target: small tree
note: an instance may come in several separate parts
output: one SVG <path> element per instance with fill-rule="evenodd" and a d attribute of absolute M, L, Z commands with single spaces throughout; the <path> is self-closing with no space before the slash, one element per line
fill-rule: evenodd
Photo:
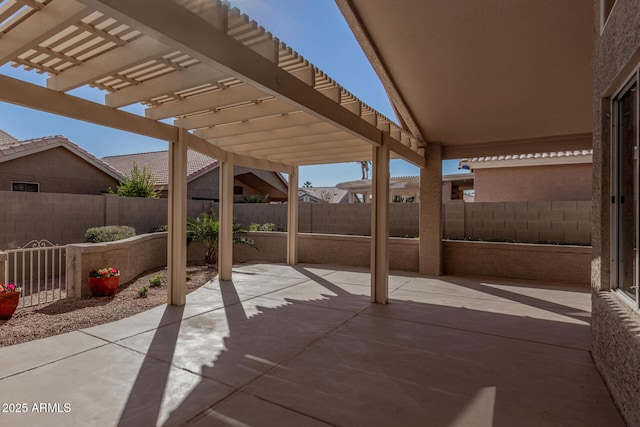
<path fill-rule="evenodd" d="M 196 219 L 190 218 L 187 219 L 187 241 L 200 240 L 204 243 L 207 248 L 205 256 L 207 263 L 211 265 L 217 265 L 218 255 L 219 227 L 219 222 L 215 211 L 211 210 L 209 213 L 205 212 L 199 215 Z M 233 223 L 233 243 L 245 244 L 255 248 L 253 240 L 243 236 L 247 232 L 242 225 Z"/>
<path fill-rule="evenodd" d="M 150 171 L 144 166 L 141 171 L 135 161 L 130 175 L 126 177 L 118 188 L 117 194 L 121 196 L 130 197 L 159 198 L 162 189 L 155 189 L 155 179 Z"/>

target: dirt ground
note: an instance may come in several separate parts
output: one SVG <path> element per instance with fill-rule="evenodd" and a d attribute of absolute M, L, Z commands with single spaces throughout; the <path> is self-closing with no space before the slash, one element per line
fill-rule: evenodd
<path fill-rule="evenodd" d="M 48 303 L 30 307 L 18 308 L 12 317 L 7 321 L 0 320 L 0 347 L 29 341 L 93 326 L 121 319 L 163 304 L 167 302 L 167 270 L 162 270 L 149 273 L 128 284 L 121 285 L 115 295 L 110 297 L 68 298 Z M 217 274 L 217 270 L 204 266 L 192 266 L 187 268 L 187 293 L 191 292 L 209 281 Z M 149 278 L 156 275 L 162 275 L 162 284 L 158 287 L 150 287 Z M 148 286 L 147 296 L 143 298 L 138 296 L 138 289 L 143 286 Z"/>

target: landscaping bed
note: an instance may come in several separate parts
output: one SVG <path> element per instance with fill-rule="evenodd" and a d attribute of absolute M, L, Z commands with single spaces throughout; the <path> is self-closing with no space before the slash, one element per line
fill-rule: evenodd
<path fill-rule="evenodd" d="M 120 286 L 117 293 L 112 297 L 70 298 L 30 307 L 18 308 L 11 319 L 7 321 L 0 320 L 0 347 L 16 344 L 89 327 L 118 320 L 166 303 L 167 299 L 167 271 L 164 269 L 159 271 L 148 273 L 125 285 Z M 214 269 L 203 266 L 192 266 L 187 268 L 188 279 L 186 283 L 188 294 L 212 279 L 218 272 Z M 162 284 L 157 287 L 150 287 L 149 278 L 157 275 L 162 275 Z M 142 298 L 138 297 L 138 289 L 143 286 L 149 287 L 146 297 Z"/>

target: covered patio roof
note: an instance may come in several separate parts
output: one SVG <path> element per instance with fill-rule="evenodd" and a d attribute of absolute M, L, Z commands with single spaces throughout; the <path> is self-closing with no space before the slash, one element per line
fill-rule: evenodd
<path fill-rule="evenodd" d="M 387 144 L 395 157 L 402 157 L 419 166 L 424 166 L 424 148 L 419 140 L 362 102 L 301 56 L 246 16 L 218 1 L 172 0 L 146 0 L 131 2 L 108 0 L 9 0 L 0 6 L 0 64 L 7 63 L 48 74 L 47 90 L 4 76 L 0 78 L 0 100 L 171 141 L 176 139 L 176 131 L 160 121 L 173 118 L 175 127 L 194 131 L 186 136 L 190 147 L 224 161 L 224 152 L 235 153 L 235 164 L 289 172 L 290 166 L 366 160 L 372 158 L 372 146 Z M 86 85 L 107 91 L 103 105 L 91 103 L 63 94 Z M 116 109 L 138 103 L 145 105 L 145 119 Z"/>

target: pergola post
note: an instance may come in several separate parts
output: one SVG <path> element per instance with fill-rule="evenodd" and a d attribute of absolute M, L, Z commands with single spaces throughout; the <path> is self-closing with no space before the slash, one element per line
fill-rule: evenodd
<path fill-rule="evenodd" d="M 178 133 L 178 141 L 169 143 L 169 172 L 168 201 L 168 258 L 167 262 L 168 274 L 168 305 L 184 305 L 186 301 L 186 215 L 187 179 L 187 144 L 183 135 L 188 131 L 179 128 Z"/>
<path fill-rule="evenodd" d="M 298 263 L 298 250 L 297 246 L 298 230 L 298 191 L 299 171 L 297 165 L 289 175 L 288 200 L 288 217 L 287 240 L 287 264 L 294 265 Z"/>
<path fill-rule="evenodd" d="M 373 180 L 372 184 L 373 200 L 371 206 L 372 223 L 371 238 L 371 302 L 386 304 L 388 300 L 388 276 L 389 270 L 388 247 L 388 236 L 389 224 L 388 220 L 389 208 L 389 149 L 387 144 L 373 147 Z"/>
<path fill-rule="evenodd" d="M 219 278 L 222 280 L 231 280 L 232 276 L 233 250 L 233 197 L 234 175 L 234 164 L 233 153 L 228 152 L 226 161 L 221 162 L 219 174 L 219 236 L 218 260 Z"/>
<path fill-rule="evenodd" d="M 426 167 L 420 169 L 420 202 L 419 235 L 420 239 L 419 248 L 419 270 L 420 274 L 435 276 L 442 275 L 442 157 L 442 148 L 441 143 L 429 142 L 426 151 Z"/>

